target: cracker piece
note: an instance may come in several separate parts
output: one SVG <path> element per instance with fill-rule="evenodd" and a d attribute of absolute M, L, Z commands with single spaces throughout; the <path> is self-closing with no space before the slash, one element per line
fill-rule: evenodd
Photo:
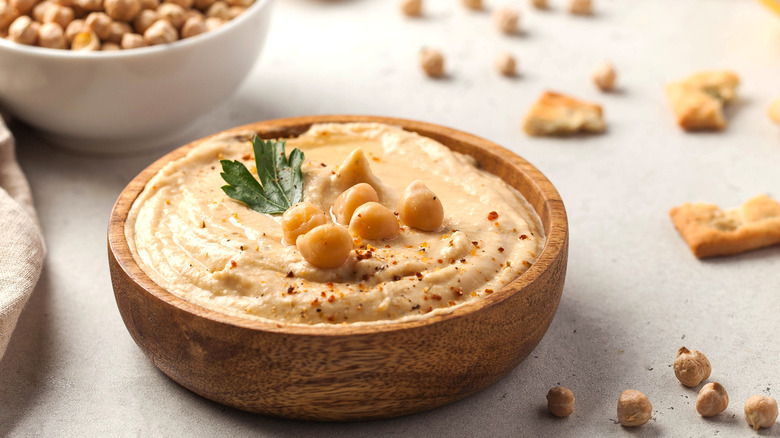
<path fill-rule="evenodd" d="M 739 76 L 729 71 L 703 71 L 692 75 L 683 80 L 667 84 L 666 93 L 677 119 L 678 124 L 687 131 L 706 130 L 721 130 L 726 128 L 726 120 L 723 113 L 723 106 L 737 99 L 736 88 L 739 84 Z"/>
<path fill-rule="evenodd" d="M 715 204 L 698 203 L 694 204 L 687 203 L 671 209 L 670 216 L 675 226 L 696 257 L 701 258 L 735 254 L 780 243 L 780 203 L 764 195 L 759 195 L 747 201 L 737 208 L 723 211 Z"/>
<path fill-rule="evenodd" d="M 572 97 L 549 91 L 545 91 L 524 117 L 523 128 L 530 136 L 552 136 L 569 135 L 581 132 L 598 133 L 605 131 L 606 127 L 601 106 L 597 104 L 578 100 Z"/>

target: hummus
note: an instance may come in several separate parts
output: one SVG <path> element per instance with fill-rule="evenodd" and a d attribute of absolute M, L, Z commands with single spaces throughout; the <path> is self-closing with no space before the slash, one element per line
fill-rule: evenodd
<path fill-rule="evenodd" d="M 405 321 L 443 312 L 493 293 L 516 278 L 533 264 L 545 241 L 540 221 L 523 197 L 499 178 L 478 168 L 471 157 L 455 152 L 429 138 L 387 124 L 316 124 L 299 137 L 287 139 L 287 153 L 296 147 L 304 151 L 304 200 L 318 205 L 325 213 L 344 190 L 357 182 L 368 182 L 377 188 L 380 203 L 396 212 L 399 196 L 412 181 L 420 179 L 442 200 L 445 218 L 440 230 L 425 232 L 402 225 L 399 237 L 385 241 L 359 241 L 345 263 L 336 269 L 318 269 L 304 260 L 295 246 L 282 243 L 281 215 L 260 214 L 223 194 L 220 159 L 240 160 L 255 174 L 250 132 L 218 136 L 192 149 L 185 157 L 166 164 L 148 183 L 131 208 L 124 230 L 133 256 L 144 271 L 160 286 L 187 301 L 222 313 L 269 322 L 296 324 L 331 324 Z M 354 160 L 359 147 L 366 159 Z M 370 181 L 353 181 L 357 175 Z M 347 171 L 348 166 L 364 166 Z"/>

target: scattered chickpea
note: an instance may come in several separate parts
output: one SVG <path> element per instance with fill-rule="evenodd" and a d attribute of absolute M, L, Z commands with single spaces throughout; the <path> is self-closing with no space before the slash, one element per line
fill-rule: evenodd
<path fill-rule="evenodd" d="M 602 91 L 606 92 L 610 91 L 614 88 L 616 80 L 616 73 L 612 64 L 608 62 L 599 65 L 592 71 L 592 79 L 596 86 Z"/>
<path fill-rule="evenodd" d="M 78 33 L 74 38 L 71 44 L 71 49 L 78 51 L 95 51 L 100 50 L 101 44 L 99 39 L 95 32 L 87 28 L 82 32 Z"/>
<path fill-rule="evenodd" d="M 705 417 L 709 417 L 717 415 L 722 412 L 727 408 L 729 400 L 728 395 L 724 387 L 720 383 L 712 382 L 703 386 L 698 395 L 696 403 L 696 408 L 699 414 Z"/>
<path fill-rule="evenodd" d="M 436 78 L 442 77 L 445 75 L 444 66 L 444 58 L 440 51 L 433 49 L 423 48 L 420 53 L 419 58 L 421 66 L 424 71 L 429 77 Z"/>
<path fill-rule="evenodd" d="M 206 12 L 206 16 L 210 18 L 214 17 L 223 19 L 224 20 L 229 20 L 229 8 L 228 4 L 224 1 L 218 0 L 211 5 Z"/>
<path fill-rule="evenodd" d="M 710 376 L 711 372 L 711 366 L 709 361 L 705 355 L 698 351 L 694 350 L 689 350 L 684 346 L 679 349 L 673 366 L 675 374 L 679 381 L 684 385 L 690 387 L 695 387 Z"/>
<path fill-rule="evenodd" d="M 189 38 L 207 31 L 204 17 L 201 15 L 197 15 L 191 17 L 186 20 L 182 27 L 181 34 L 181 38 Z"/>
<path fill-rule="evenodd" d="M 770 105 L 767 110 L 768 117 L 775 123 L 780 124 L 780 98 L 776 98 Z"/>
<path fill-rule="evenodd" d="M 38 33 L 38 44 L 42 47 L 58 49 L 65 49 L 69 46 L 64 34 L 64 31 L 60 25 L 52 22 L 53 23 L 45 23 L 40 26 Z"/>
<path fill-rule="evenodd" d="M 639 391 L 631 389 L 622 392 L 619 397 L 617 409 L 618 420 L 620 424 L 627 427 L 640 426 L 644 424 L 650 419 L 652 412 L 652 406 L 646 395 Z"/>
<path fill-rule="evenodd" d="M 338 196 L 334 202 L 332 208 L 332 212 L 337 222 L 345 225 L 349 224 L 356 209 L 360 206 L 368 202 L 378 202 L 378 196 L 374 188 L 370 185 L 366 183 L 359 183 L 348 189 Z"/>
<path fill-rule="evenodd" d="M 403 224 L 415 228 L 425 231 L 434 231 L 442 226 L 444 214 L 443 207 L 440 199 L 420 180 L 415 180 L 405 190 L 400 198 L 398 206 L 399 217 Z"/>
<path fill-rule="evenodd" d="M 569 5 L 569 13 L 576 15 L 592 15 L 592 0 L 570 0 Z"/>
<path fill-rule="evenodd" d="M 422 0 L 402 0 L 400 6 L 402 13 L 407 16 L 412 17 L 417 17 L 422 15 Z"/>
<path fill-rule="evenodd" d="M 33 7 L 37 2 L 36 0 L 8 0 L 8 4 L 17 10 L 21 14 L 28 14 Z"/>
<path fill-rule="evenodd" d="M 547 392 L 548 410 L 552 415 L 559 417 L 567 417 L 573 412 L 575 404 L 575 398 L 573 393 L 570 389 L 563 387 L 553 387 Z"/>
<path fill-rule="evenodd" d="M 125 22 L 121 21 L 115 21 L 110 24 L 109 29 L 109 33 L 106 39 L 107 42 L 119 45 L 121 42 L 124 34 L 133 32 L 131 26 Z M 103 50 L 106 50 L 104 46 Z"/>
<path fill-rule="evenodd" d="M 135 48 L 146 47 L 147 45 L 142 35 L 135 33 L 127 33 L 122 36 L 122 39 L 119 46 L 123 49 L 131 49 Z"/>
<path fill-rule="evenodd" d="M 107 39 L 110 33 L 110 26 L 113 20 L 106 13 L 100 12 L 92 12 L 85 18 L 85 26 L 92 31 L 102 40 Z"/>
<path fill-rule="evenodd" d="M 9 39 L 20 44 L 33 45 L 37 42 L 39 24 L 31 19 L 29 16 L 23 15 L 13 21 L 9 27 L 8 32 L 8 39 Z"/>
<path fill-rule="evenodd" d="M 63 6 L 56 4 L 51 4 L 45 11 L 42 18 L 42 23 L 57 23 L 64 29 L 74 18 L 74 12 L 72 8 Z"/>
<path fill-rule="evenodd" d="M 483 5 L 482 0 L 461 0 L 461 2 L 466 8 L 474 10 L 481 10 L 483 9 Z"/>
<path fill-rule="evenodd" d="M 283 242 L 288 245 L 294 245 L 299 236 L 305 234 L 317 226 L 326 224 L 327 220 L 326 216 L 320 208 L 311 202 L 301 202 L 296 204 L 284 212 L 281 222 L 283 233 Z"/>
<path fill-rule="evenodd" d="M 143 34 L 153 24 L 160 18 L 156 10 L 147 9 L 143 9 L 136 17 L 133 22 L 133 25 L 136 32 Z"/>
<path fill-rule="evenodd" d="M 169 2 L 165 2 L 158 7 L 157 12 L 160 18 L 168 21 L 172 24 L 174 28 L 179 29 L 183 26 L 185 19 L 185 11 L 182 7 L 177 4 Z"/>
<path fill-rule="evenodd" d="M 302 257 L 309 263 L 319 268 L 330 269 L 336 268 L 344 264 L 349 257 L 352 249 L 352 239 L 348 231 L 343 227 L 332 224 L 324 224 L 316 227 L 299 237 L 296 241 L 296 246 Z"/>
<path fill-rule="evenodd" d="M 547 0 L 530 0 L 531 4 L 531 5 L 537 9 L 543 10 L 549 8 Z"/>
<path fill-rule="evenodd" d="M 516 61 L 514 57 L 508 51 L 503 53 L 499 54 L 495 61 L 495 65 L 497 70 L 504 76 L 511 77 L 516 75 Z"/>
<path fill-rule="evenodd" d="M 107 15 L 111 17 L 112 19 L 122 21 L 132 21 L 141 10 L 141 5 L 140 0 L 104 0 L 103 6 Z"/>
<path fill-rule="evenodd" d="M 755 430 L 762 428 L 768 428 L 773 426 L 778 416 L 778 406 L 776 400 L 771 397 L 759 395 L 754 395 L 747 400 L 744 407 L 745 418 L 748 424 Z"/>
<path fill-rule="evenodd" d="M 390 239 L 397 236 L 400 232 L 398 221 L 394 213 L 382 205 L 376 202 L 368 202 L 359 206 L 354 212 L 349 224 L 349 232 L 354 235 L 367 240 L 383 240 Z"/>
<path fill-rule="evenodd" d="M 174 26 L 167 20 L 160 19 L 152 24 L 144 33 L 144 39 L 147 44 L 152 45 L 171 43 L 178 39 L 178 34 Z"/>
<path fill-rule="evenodd" d="M 520 13 L 516 9 L 509 7 L 504 7 L 497 9 L 493 16 L 494 22 L 497 28 L 503 33 L 509 35 L 516 34 L 519 30 Z"/>

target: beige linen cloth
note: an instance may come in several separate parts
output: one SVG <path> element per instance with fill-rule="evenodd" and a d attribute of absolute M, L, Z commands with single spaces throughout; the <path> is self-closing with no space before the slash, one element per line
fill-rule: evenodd
<path fill-rule="evenodd" d="M 18 319 L 39 278 L 45 255 L 45 247 L 33 205 L 30 188 L 15 158 L 13 138 L 0 115 L 0 360 L 4 355 L 9 341 Z"/>

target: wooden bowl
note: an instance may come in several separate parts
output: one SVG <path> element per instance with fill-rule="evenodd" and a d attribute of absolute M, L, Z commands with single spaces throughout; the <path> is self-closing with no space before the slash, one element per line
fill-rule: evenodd
<path fill-rule="evenodd" d="M 158 286 L 143 272 L 131 255 L 125 235 L 125 223 L 130 207 L 149 179 L 165 164 L 181 157 L 204 139 L 182 147 L 162 157 L 134 178 L 120 195 L 112 211 L 108 232 L 109 263 L 115 296 L 122 318 L 136 343 L 161 371 L 183 386 L 211 400 L 243 410 L 289 418 L 344 421 L 393 417 L 431 409 L 463 398 L 494 383 L 520 363 L 537 346 L 555 315 L 564 284 L 568 246 L 568 225 L 564 206 L 555 188 L 535 167 L 511 152 L 489 141 L 449 128 L 421 122 L 381 117 L 355 116 L 314 116 L 265 121 L 229 130 L 254 130 L 262 138 L 295 137 L 317 122 L 377 122 L 396 125 L 434 139 L 456 151 L 475 157 L 482 168 L 499 176 L 522 193 L 538 214 L 548 237 L 536 262 L 516 280 L 493 294 L 454 309 L 450 313 L 408 322 L 377 325 L 309 327 L 266 323 L 226 315 L 189 303 Z"/>

